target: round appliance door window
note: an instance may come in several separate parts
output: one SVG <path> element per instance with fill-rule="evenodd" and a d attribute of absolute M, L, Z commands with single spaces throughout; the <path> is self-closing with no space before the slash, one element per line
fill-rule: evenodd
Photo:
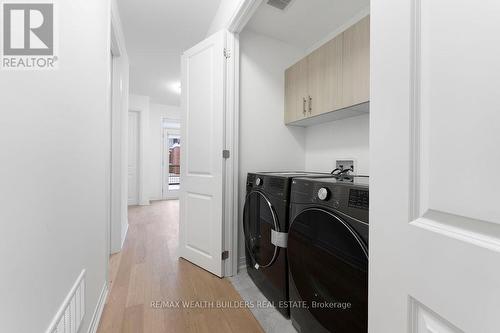
<path fill-rule="evenodd" d="M 277 221 L 276 215 L 269 200 L 260 191 L 254 191 L 247 194 L 244 210 L 244 219 L 243 223 L 246 246 L 255 263 L 257 263 L 256 268 L 270 266 L 276 258 L 278 253 L 278 249 L 275 245 L 271 243 L 271 230 L 279 231 Z"/>
<path fill-rule="evenodd" d="M 357 234 L 342 220 L 329 212 L 318 209 L 310 209 L 302 212 L 295 218 L 290 227 L 288 238 L 288 255 L 290 272 L 292 281 L 302 301 L 306 302 L 310 312 L 321 325 L 331 332 L 367 332 L 368 302 L 368 260 L 367 249 Z"/>

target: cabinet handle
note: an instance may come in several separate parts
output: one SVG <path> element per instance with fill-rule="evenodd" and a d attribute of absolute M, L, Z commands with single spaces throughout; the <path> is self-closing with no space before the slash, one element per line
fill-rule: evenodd
<path fill-rule="evenodd" d="M 309 113 L 312 114 L 312 98 L 313 97 L 309 96 Z"/>
<path fill-rule="evenodd" d="M 303 98 L 303 114 L 305 117 L 306 113 L 306 102 L 307 104 L 306 98 Z"/>

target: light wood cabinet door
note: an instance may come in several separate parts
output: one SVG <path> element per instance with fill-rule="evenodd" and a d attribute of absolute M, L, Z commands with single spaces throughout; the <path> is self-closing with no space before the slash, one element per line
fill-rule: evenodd
<path fill-rule="evenodd" d="M 285 90 L 284 113 L 284 118 L 285 124 L 295 121 L 297 111 L 296 110 L 296 105 L 295 101 L 296 95 L 296 67 L 293 66 L 285 70 Z"/>
<path fill-rule="evenodd" d="M 342 65 L 343 71 L 342 76 L 343 78 L 342 107 L 347 107 L 369 101 L 370 97 L 370 17 L 368 16 L 357 23 L 348 29 L 343 34 L 343 50 Z"/>
<path fill-rule="evenodd" d="M 308 80 L 308 61 L 306 57 L 289 68 L 285 72 L 285 123 L 287 124 L 301 119 L 307 116 L 307 112 Z"/>
<path fill-rule="evenodd" d="M 308 116 L 313 116 L 336 110 L 342 107 L 342 34 L 328 42 L 324 45 L 311 53 L 308 57 L 308 88 L 309 93 L 307 106 Z"/>

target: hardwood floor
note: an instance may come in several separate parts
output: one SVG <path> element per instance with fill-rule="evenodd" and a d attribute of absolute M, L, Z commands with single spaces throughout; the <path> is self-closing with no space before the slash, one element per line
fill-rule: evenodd
<path fill-rule="evenodd" d="M 108 274 L 109 282 L 109 290 L 113 289 L 112 288 L 117 275 L 121 259 L 121 252 L 120 252 L 110 256 L 109 263 L 109 276 Z M 106 301 L 110 300 L 108 298 Z"/>
<path fill-rule="evenodd" d="M 111 288 L 98 330 L 99 333 L 121 332 L 126 333 L 191 332 L 263 332 L 259 324 L 247 308 L 226 308 L 208 307 L 172 308 L 167 306 L 172 301 L 221 302 L 242 301 L 241 297 L 227 279 L 220 279 L 183 259 L 179 259 L 177 254 L 178 240 L 178 201 L 158 201 L 149 206 L 133 207 L 129 208 L 129 232 L 120 256 L 113 256 L 110 271 Z M 160 308 L 153 307 L 152 302 L 164 302 Z"/>

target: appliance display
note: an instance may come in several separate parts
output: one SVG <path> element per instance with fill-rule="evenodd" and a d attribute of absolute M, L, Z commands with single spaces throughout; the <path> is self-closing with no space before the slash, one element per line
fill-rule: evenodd
<path fill-rule="evenodd" d="M 247 192 L 243 215 L 243 226 L 244 232 L 246 261 L 248 274 L 255 284 L 269 301 L 273 302 L 277 310 L 288 318 L 290 309 L 285 305 L 288 299 L 288 286 L 287 239 L 289 216 L 289 203 L 291 182 L 294 177 L 324 177 L 329 174 L 319 174 L 298 172 L 267 173 L 249 173 L 247 177 Z"/>
<path fill-rule="evenodd" d="M 290 224 L 288 237 L 289 287 L 290 303 L 302 306 L 291 306 L 291 317 L 294 327 L 300 332 L 367 332 L 368 318 L 368 234 L 369 196 L 368 177 L 352 177 L 346 178 L 319 178 L 315 179 L 297 178 L 293 180 L 290 201 Z"/>

